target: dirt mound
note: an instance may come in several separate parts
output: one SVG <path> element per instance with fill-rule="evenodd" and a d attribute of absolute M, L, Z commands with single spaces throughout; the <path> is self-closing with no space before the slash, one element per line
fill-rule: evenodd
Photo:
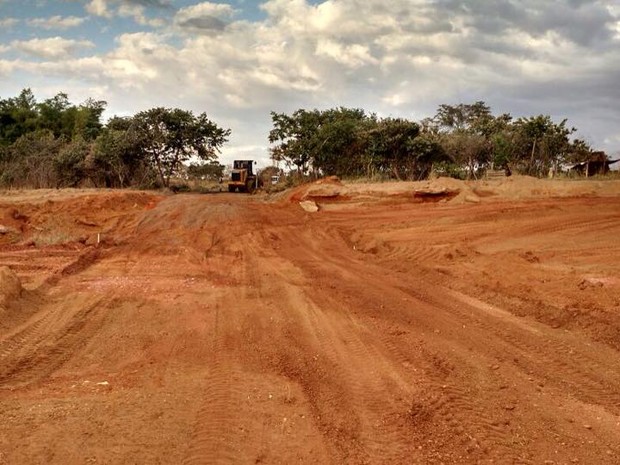
<path fill-rule="evenodd" d="M 338 177 L 334 176 L 330 176 L 318 180 L 312 183 L 304 184 L 293 189 L 286 194 L 285 199 L 289 202 L 294 203 L 306 201 L 324 201 L 335 200 L 341 197 L 341 193 L 346 189 Z"/>
<path fill-rule="evenodd" d="M 444 201 L 449 201 L 454 199 L 459 196 L 464 197 L 467 195 L 471 195 L 471 189 L 462 181 L 451 178 L 437 178 L 439 179 L 430 180 L 423 183 L 419 186 L 414 188 L 413 194 L 413 198 L 419 201 L 425 202 L 429 201 L 433 202 Z"/>
<path fill-rule="evenodd" d="M 114 226 L 123 216 L 152 208 L 163 196 L 142 192 L 105 192 L 75 191 L 50 195 L 44 191 L 36 199 L 30 191 L 20 196 L 3 196 L 0 202 L 0 244 L 29 243 L 36 246 L 45 246 L 72 243 L 96 243 L 98 234 L 104 232 Z M 20 203 L 22 197 L 25 201 Z"/>
<path fill-rule="evenodd" d="M 327 209 L 339 209 L 339 204 L 348 205 L 381 202 L 448 202 L 452 204 L 477 203 L 499 200 L 518 200 L 593 196 L 604 197 L 620 195 L 620 181 L 612 180 L 593 181 L 589 180 L 555 179 L 540 179 L 527 176 L 514 175 L 506 178 L 473 180 L 467 181 L 443 177 L 423 181 L 411 182 L 398 181 L 365 183 L 361 182 L 342 182 L 337 178 L 328 178 L 298 187 L 285 193 L 283 197 L 274 200 L 284 199 L 289 202 L 296 203 L 308 200 L 316 202 L 321 209 L 327 204 Z"/>

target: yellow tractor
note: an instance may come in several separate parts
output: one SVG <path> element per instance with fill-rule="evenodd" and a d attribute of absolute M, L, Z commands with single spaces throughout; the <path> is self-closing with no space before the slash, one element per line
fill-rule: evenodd
<path fill-rule="evenodd" d="M 254 160 L 235 160 L 233 163 L 233 167 L 228 184 L 228 191 L 233 192 L 237 191 L 242 192 L 251 192 L 258 187 L 257 184 L 257 176 L 253 172 L 253 168 Z"/>

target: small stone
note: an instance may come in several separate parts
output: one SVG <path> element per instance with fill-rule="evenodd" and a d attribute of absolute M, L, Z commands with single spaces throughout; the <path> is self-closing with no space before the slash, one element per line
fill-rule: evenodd
<path fill-rule="evenodd" d="M 307 212 L 314 213 L 319 211 L 319 207 L 318 206 L 314 201 L 307 200 L 299 203 L 302 209 L 303 209 Z"/>
<path fill-rule="evenodd" d="M 584 428 L 591 430 L 592 428 L 592 426 L 588 424 L 586 424 L 585 423 Z"/>

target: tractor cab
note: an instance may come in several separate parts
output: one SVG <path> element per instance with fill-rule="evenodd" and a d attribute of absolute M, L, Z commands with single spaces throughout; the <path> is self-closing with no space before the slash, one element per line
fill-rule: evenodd
<path fill-rule="evenodd" d="M 247 170 L 247 175 L 253 175 L 253 160 L 235 160 L 233 163 L 233 174 L 235 170 Z"/>
<path fill-rule="evenodd" d="M 233 168 L 231 172 L 228 187 L 229 192 L 233 192 L 237 191 L 242 192 L 251 192 L 255 189 L 257 178 L 253 171 L 254 160 L 235 160 L 233 163 Z"/>

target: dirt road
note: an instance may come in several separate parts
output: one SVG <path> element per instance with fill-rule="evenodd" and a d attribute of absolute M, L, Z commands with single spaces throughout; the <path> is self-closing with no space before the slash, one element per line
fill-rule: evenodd
<path fill-rule="evenodd" d="M 83 193 L 42 202 L 31 196 L 0 201 L 5 228 L 0 253 L 0 298 L 0 464 L 207 464 L 268 463 L 431 464 L 450 463 L 620 464 L 620 202 L 618 196 L 500 199 L 471 203 L 417 203 L 401 197 L 363 204 L 343 203 L 313 214 L 304 212 L 295 201 L 268 202 L 256 197 L 232 194 L 159 196 L 140 193 Z M 24 289 L 12 281 L 16 273 Z"/>

